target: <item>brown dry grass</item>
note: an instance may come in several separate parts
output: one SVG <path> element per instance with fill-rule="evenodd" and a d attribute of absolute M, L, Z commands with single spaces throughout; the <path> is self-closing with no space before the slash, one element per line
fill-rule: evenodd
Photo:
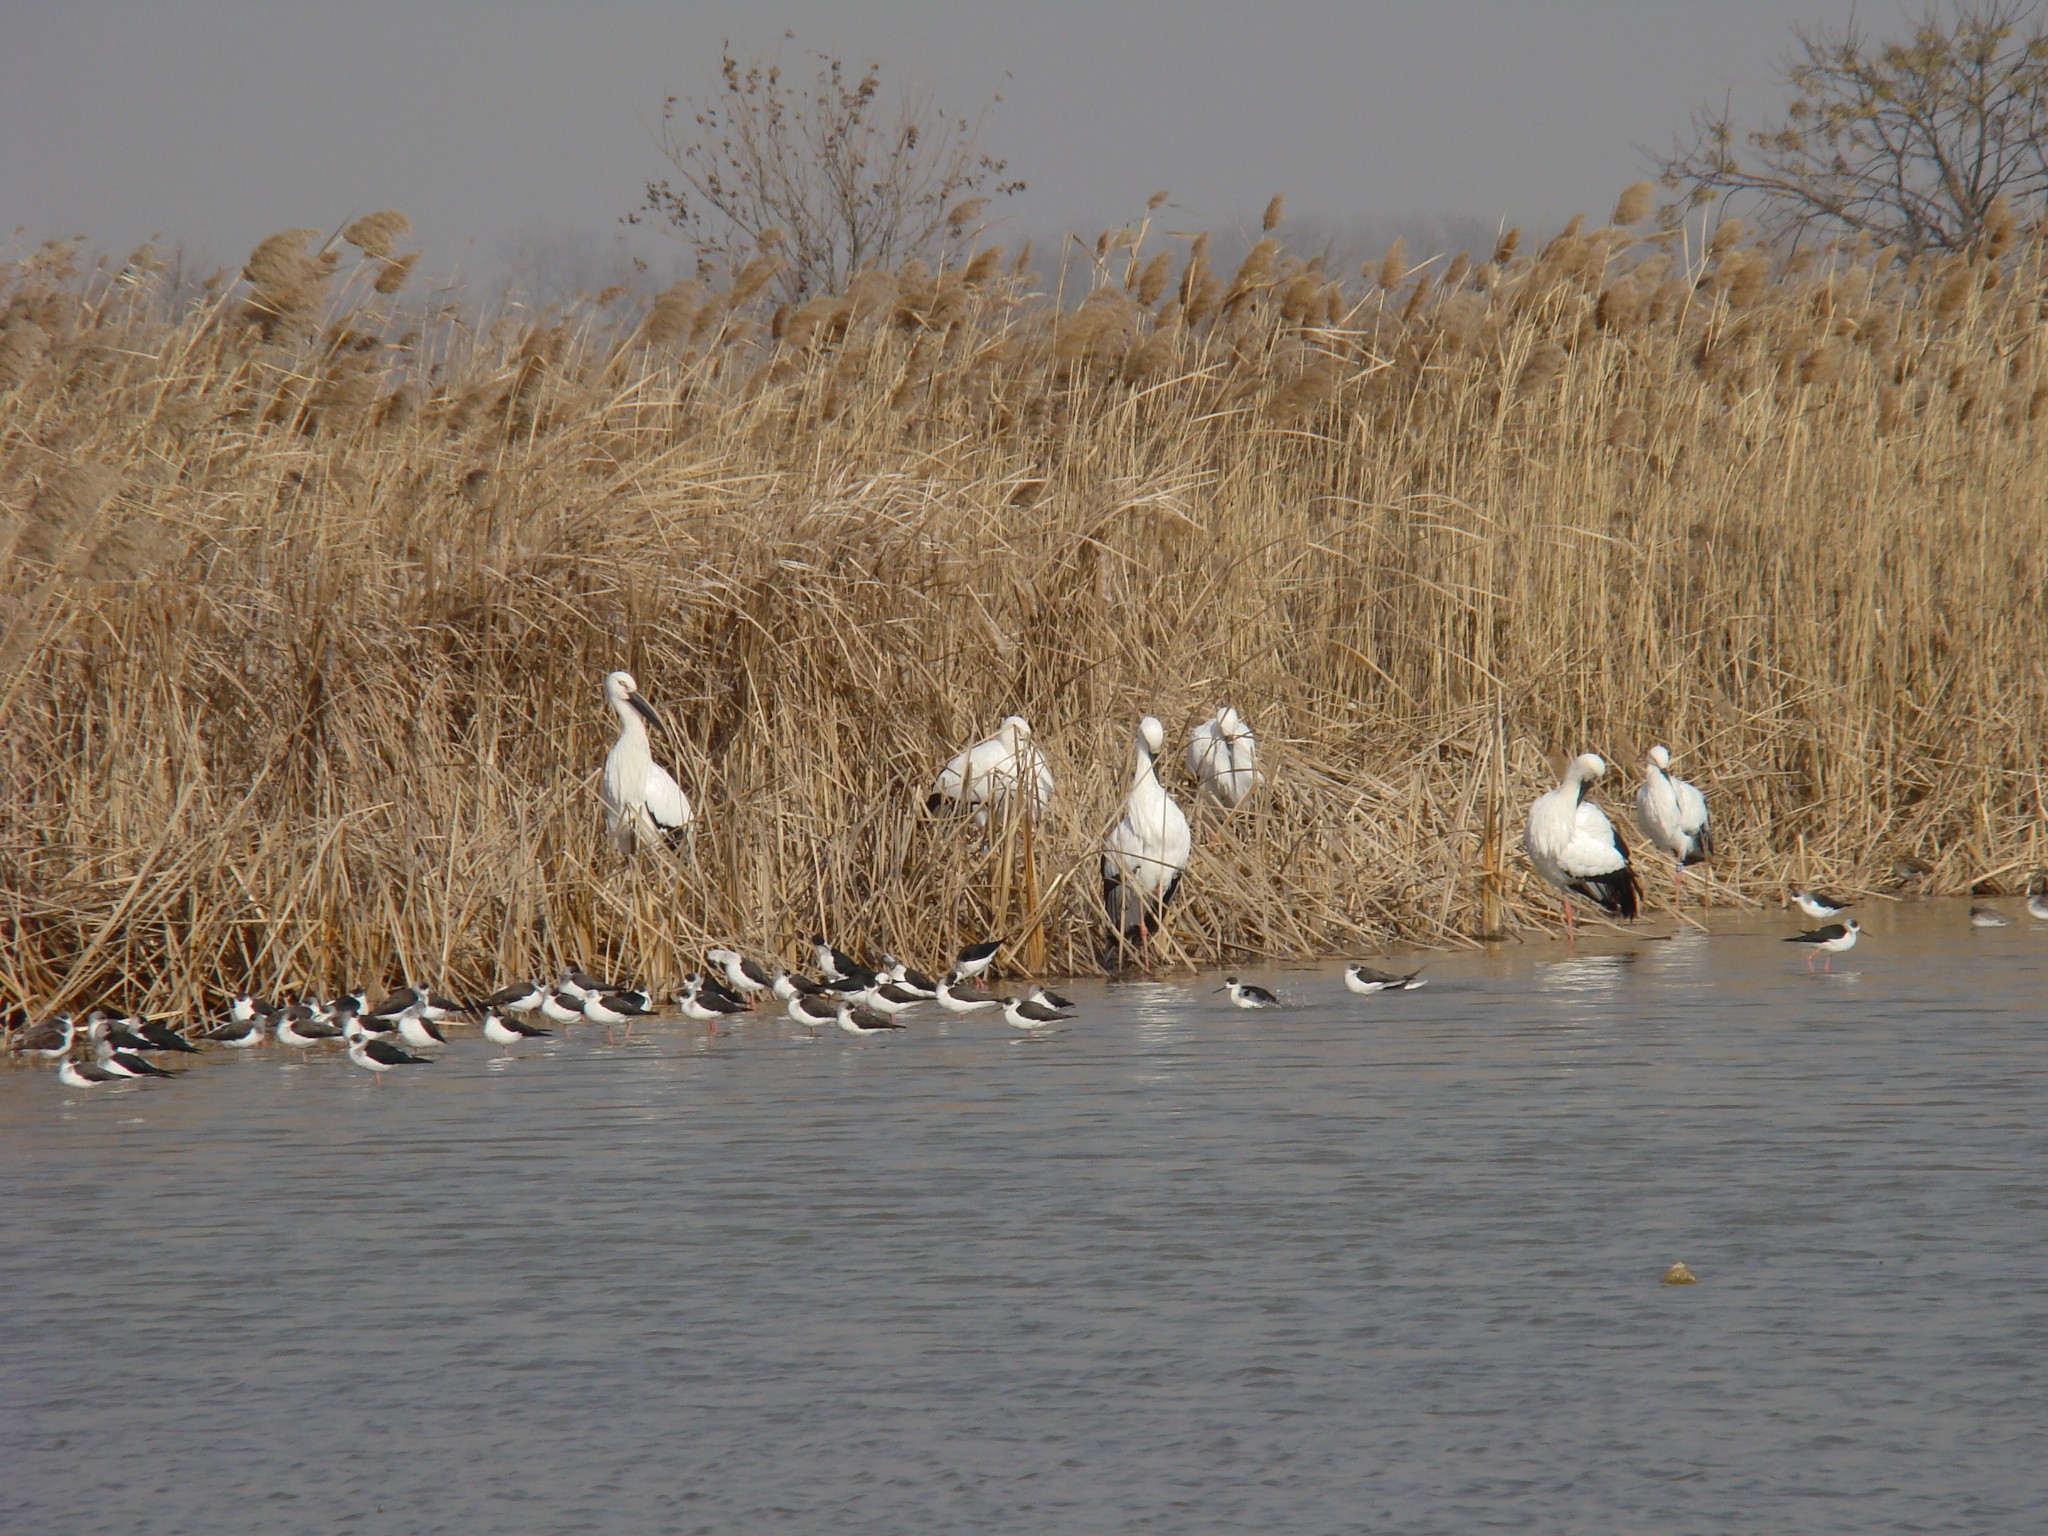
<path fill-rule="evenodd" d="M 172 304 L 153 256 L 81 273 L 53 246 L 0 276 L 0 776 L 0 993 L 186 1010 L 221 992 L 419 975 L 466 987 L 576 959 L 670 979 L 712 938 L 783 950 L 812 929 L 929 958 L 987 930 L 1036 932 L 1049 970 L 1088 965 L 1096 932 L 1094 853 L 1125 789 L 1134 718 L 1156 711 L 1174 738 L 1228 700 L 1259 730 L 1270 787 L 1248 813 L 1201 827 L 1169 958 L 1313 954 L 1548 920 L 1513 845 L 1550 753 L 1596 748 L 1626 771 L 1660 740 L 1715 804 L 1720 881 L 1762 895 L 1789 873 L 1863 887 L 1915 856 L 1935 889 L 2018 880 L 2038 862 L 2048 475 L 2038 435 L 2048 384 L 2039 232 L 2018 231 L 1998 261 L 1899 264 L 1889 252 L 1843 248 L 1789 270 L 1734 235 L 1701 256 L 1578 222 L 1522 255 L 1512 231 L 1486 263 L 1411 263 L 1401 250 L 1349 283 L 1263 238 L 1226 282 L 1200 242 L 1170 278 L 1148 223 L 1072 247 L 1063 308 L 1035 295 L 1029 265 L 966 249 L 943 269 L 863 275 L 847 294 L 776 310 L 765 251 L 719 293 L 684 284 L 621 320 L 616 306 L 488 317 L 404 306 L 400 216 L 351 227 L 359 258 L 290 230 L 193 303 Z M 666 750 L 703 816 L 692 858 L 622 866 L 601 835 L 593 781 L 612 732 L 598 680 L 624 664 L 677 728 Z M 920 808 L 935 765 L 1013 710 L 1030 716 L 1061 785 L 1022 870 L 1017 829 L 980 839 Z"/>

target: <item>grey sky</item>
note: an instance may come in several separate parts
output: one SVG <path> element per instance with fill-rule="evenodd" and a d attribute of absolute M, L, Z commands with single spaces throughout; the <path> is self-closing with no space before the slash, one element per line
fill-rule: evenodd
<path fill-rule="evenodd" d="M 1155 188 L 1172 187 L 1180 226 L 1255 220 L 1271 192 L 1286 192 L 1290 216 L 1341 229 L 1431 214 L 1552 226 L 1577 209 L 1601 218 L 1622 186 L 1645 173 L 1637 145 L 1663 145 L 1697 102 L 1730 93 L 1752 113 L 1776 105 L 1772 76 L 1795 22 L 1846 21 L 1854 0 L 1389 0 L 1368 4 L 1153 4 L 1016 0 L 1000 5 L 888 0 L 832 5 L 730 0 L 624 0 L 555 5 L 496 0 L 109 3 L 105 0 L 0 0 L 0 227 L 32 238 L 77 233 L 118 248 L 158 231 L 206 259 L 237 261 L 262 234 L 291 225 L 332 226 L 349 214 L 392 205 L 409 214 L 434 266 L 501 267 L 520 246 L 562 252 L 610 245 L 642 182 L 662 169 L 650 137 L 663 94 L 701 92 L 712 78 L 721 37 L 752 53 L 793 28 L 799 46 L 841 50 L 913 69 L 942 99 L 969 106 L 1001 90 L 989 142 L 1032 185 L 1006 209 L 1020 230 L 1092 229 L 1130 217 Z M 1864 23 L 1894 31 L 1901 10 L 1863 0 Z"/>

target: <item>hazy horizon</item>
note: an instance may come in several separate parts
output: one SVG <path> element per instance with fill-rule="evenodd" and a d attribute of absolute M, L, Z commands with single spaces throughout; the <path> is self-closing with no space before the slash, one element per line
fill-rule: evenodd
<path fill-rule="evenodd" d="M 263 234 L 299 224 L 331 229 L 354 213 L 395 206 L 411 218 L 428 269 L 592 281 L 637 253 L 662 268 L 683 259 L 677 242 L 618 224 L 664 167 L 651 137 L 664 96 L 706 92 L 724 39 L 744 58 L 795 32 L 790 54 L 829 50 L 905 72 L 958 111 L 1001 93 L 986 140 L 1030 189 L 993 209 L 1001 239 L 1123 224 L 1156 189 L 1170 188 L 1169 228 L 1254 228 L 1268 196 L 1286 195 L 1290 235 L 1365 245 L 1439 228 L 1453 245 L 1504 221 L 1553 226 L 1577 211 L 1598 219 L 1701 103 L 1729 97 L 1752 120 L 1778 105 L 1776 73 L 1796 23 L 1840 25 L 1857 8 L 1848 0 L 1736 0 L 1698 9 L 1578 0 L 1546 4 L 1090 7 L 1061 3 L 963 12 L 928 0 L 876 0 L 863 6 L 617 3 L 565 12 L 529 3 L 270 7 L 214 0 L 150 10 L 88 0 L 58 8 L 9 10 L 0 24 L 0 223 L 15 244 L 76 234 L 116 252 L 158 235 L 200 265 L 234 265 Z M 1862 6 L 1862 23 L 1890 31 L 1895 16 Z"/>

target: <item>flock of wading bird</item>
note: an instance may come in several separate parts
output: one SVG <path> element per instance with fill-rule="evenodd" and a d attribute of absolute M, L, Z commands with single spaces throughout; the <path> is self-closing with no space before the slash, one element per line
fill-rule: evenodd
<path fill-rule="evenodd" d="M 586 1022 L 613 1032 L 660 1011 L 654 996 L 632 983 L 606 982 L 570 966 L 551 987 L 530 979 L 464 1004 L 410 981 L 373 1005 L 364 989 L 270 1005 L 250 995 L 234 998 L 226 1017 L 191 1035 L 165 1022 L 93 1010 L 81 1024 L 68 1012 L 37 1020 L 18 1007 L 4 1019 L 9 1052 L 54 1062 L 63 1083 L 80 1088 L 176 1074 L 154 1060 L 164 1054 L 276 1044 L 302 1053 L 333 1045 L 373 1075 L 434 1060 L 419 1051 L 447 1043 L 443 1023 L 473 1020 L 487 1041 L 508 1049 L 565 1027 Z M 937 980 L 886 953 L 868 966 L 812 935 L 815 979 L 761 963 L 727 947 L 707 951 L 708 970 L 688 976 L 672 1002 L 685 1018 L 709 1024 L 753 1014 L 771 996 L 796 1025 L 868 1036 L 903 1029 L 901 1015 L 926 1003 L 962 1016 L 993 1010 L 1018 1030 L 1038 1031 L 1074 1017 L 1072 1003 L 1037 983 L 1013 996 L 990 996 L 986 983 L 1003 941 L 970 943 Z M 1100 854 L 1107 957 L 1143 956 L 1185 872 L 1192 841 L 1188 817 L 1162 784 L 1156 766 L 1166 740 L 1159 719 L 1147 714 L 1137 724 L 1132 790 Z M 1588 752 L 1569 763 L 1558 787 L 1539 797 L 1528 812 L 1524 844 L 1533 870 L 1560 893 L 1568 941 L 1575 936 L 1574 896 L 1621 920 L 1638 916 L 1641 888 L 1626 842 L 1586 792 L 1608 772 L 1604 759 Z M 621 732 L 605 762 L 600 789 L 611 839 L 628 858 L 652 842 L 678 848 L 692 833 L 695 814 L 679 783 L 654 758 L 646 726 L 661 723 L 630 674 L 615 670 L 603 684 Z M 1014 799 L 1034 817 L 1049 808 L 1054 778 L 1025 718 L 1011 715 L 992 737 L 960 752 L 941 768 L 928 795 L 929 810 L 955 806 L 983 828 Z M 1651 748 L 1634 802 L 1635 820 L 1649 842 L 1674 863 L 1674 901 L 1682 900 L 1684 871 L 1712 855 L 1711 819 L 1701 791 L 1670 772 L 1671 756 L 1662 745 Z M 1221 811 L 1236 810 L 1262 785 L 1253 732 L 1228 705 L 1191 731 L 1185 762 L 1198 794 Z M 1855 947 L 1859 923 L 1835 922 L 1848 903 L 1802 888 L 1791 899 L 1822 926 L 1787 939 L 1808 947 L 1807 966 Z M 1344 985 L 1358 995 L 1418 988 L 1423 977 L 1350 964 Z M 1219 990 L 1245 1010 L 1278 1006 L 1274 993 L 1231 976 Z M 1972 906 L 1973 926 L 2004 926 L 1995 908 Z M 2048 922 L 2048 895 L 2037 891 L 2026 904 L 2033 918 Z"/>

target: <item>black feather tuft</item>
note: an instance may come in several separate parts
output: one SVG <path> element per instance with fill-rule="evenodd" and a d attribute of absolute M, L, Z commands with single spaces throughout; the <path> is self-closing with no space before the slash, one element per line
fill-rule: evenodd
<path fill-rule="evenodd" d="M 1638 916 L 1640 891 L 1638 879 L 1632 867 L 1625 867 L 1606 875 L 1581 878 L 1573 883 L 1571 889 L 1610 914 L 1631 921 Z"/>

